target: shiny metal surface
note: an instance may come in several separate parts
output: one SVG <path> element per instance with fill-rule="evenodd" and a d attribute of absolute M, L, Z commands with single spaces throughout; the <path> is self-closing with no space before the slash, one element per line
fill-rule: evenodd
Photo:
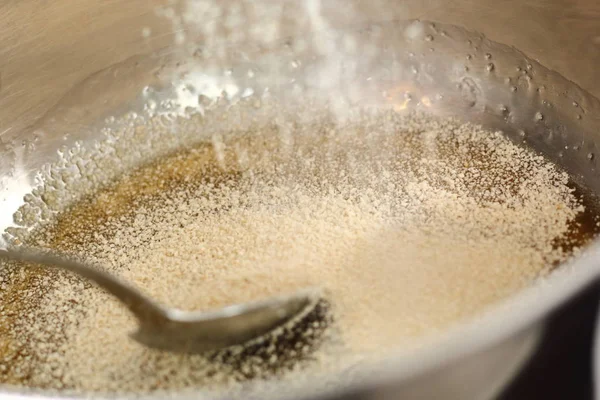
<path fill-rule="evenodd" d="M 271 47 L 244 52 L 242 60 L 232 54 L 229 79 L 239 87 L 252 87 L 255 94 L 268 88 L 283 106 L 294 108 L 299 100 L 311 98 L 329 101 L 335 96 L 376 106 L 395 105 L 399 112 L 417 109 L 440 115 L 452 115 L 506 132 L 510 137 L 541 152 L 570 172 L 577 180 L 595 192 L 600 192 L 598 164 L 600 137 L 600 88 L 596 67 L 600 59 L 598 32 L 599 4 L 586 0 L 505 1 L 501 2 L 468 0 L 415 2 L 369 1 L 323 2 L 322 15 L 328 26 L 319 30 L 298 18 L 279 32 L 281 39 Z M 33 173 L 56 158 L 56 149 L 80 139 L 86 144 L 100 137 L 98 129 L 105 117 L 139 107 L 139 95 L 146 86 L 164 88 L 164 95 L 186 80 L 186 71 L 209 69 L 210 59 L 181 64 L 182 47 L 172 45 L 179 30 L 194 32 L 191 26 L 177 25 L 153 12 L 160 1 L 100 2 L 41 2 L 25 0 L 4 2 L 0 7 L 0 180 L 0 229 L 10 223 L 10 215 L 21 204 L 23 195 L 35 185 Z M 549 285 L 522 293 L 490 314 L 485 321 L 463 326 L 432 346 L 414 354 L 392 355 L 375 373 L 359 374 L 354 384 L 339 390 L 363 390 L 365 398 L 377 399 L 419 395 L 434 398 L 491 398 L 505 385 L 535 350 L 549 314 L 600 276 L 600 250 L 597 242 L 570 269 L 563 269 L 549 279 Z M 332 38 L 333 42 L 349 35 L 358 47 L 341 48 L 334 59 L 313 45 L 301 50 L 293 47 L 298 38 Z M 327 392 L 319 381 L 302 393 L 281 392 L 281 398 L 319 398 Z M 313 79 L 334 67 L 336 79 Z M 13 400 L 31 396 L 13 391 L 2 395 Z M 246 72 L 250 65 L 257 76 L 249 80 Z M 233 42 L 231 48 L 245 48 L 249 43 Z M 437 22 L 404 22 L 415 17 Z M 301 88 L 301 97 L 291 89 L 294 84 Z M 162 78 L 175 76 L 174 85 Z M 283 2 L 293 10 L 297 3 Z M 291 61 L 301 68 L 289 69 Z M 221 74 L 214 79 L 223 85 Z M 282 10 L 282 15 L 299 15 Z"/>
<path fill-rule="evenodd" d="M 8 0 L 0 4 L 0 68 L 0 134 L 17 133 L 41 117 L 66 94 L 81 82 L 98 72 L 132 57 L 151 53 L 173 44 L 174 32 L 172 24 L 166 19 L 156 15 L 155 7 L 168 4 L 168 0 L 132 0 L 124 4 L 117 0 L 98 1 L 86 0 L 75 3 L 67 1 Z M 597 68 L 600 63 L 600 5 L 595 0 L 534 0 L 525 2 L 517 0 L 498 2 L 490 0 L 455 0 L 401 1 L 386 0 L 380 1 L 350 0 L 331 12 L 342 10 L 336 17 L 339 26 L 350 26 L 366 22 L 421 18 L 462 26 L 484 34 L 491 39 L 517 48 L 549 68 L 555 70 L 596 96 L 600 97 Z M 143 28 L 149 28 L 153 34 L 146 39 L 142 34 Z"/>
<path fill-rule="evenodd" d="M 289 321 L 303 312 L 310 311 L 311 305 L 315 305 L 319 298 L 317 290 L 306 290 L 294 294 L 267 299 L 249 303 L 232 305 L 219 309 L 203 312 L 191 312 L 164 307 L 148 297 L 129 284 L 106 272 L 63 256 L 28 249 L 0 250 L 0 259 L 27 263 L 65 270 L 81 276 L 93 282 L 118 299 L 138 320 L 138 330 L 130 336 L 148 347 L 179 353 L 199 353 L 244 343 L 263 335 Z"/>

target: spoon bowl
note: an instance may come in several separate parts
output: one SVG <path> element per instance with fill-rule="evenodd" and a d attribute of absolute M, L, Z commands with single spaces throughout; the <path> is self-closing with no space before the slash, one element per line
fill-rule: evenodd
<path fill-rule="evenodd" d="M 320 298 L 320 291 L 316 289 L 304 289 L 293 294 L 274 297 L 253 302 L 232 305 L 212 311 L 186 311 L 162 306 L 129 284 L 106 272 L 89 265 L 64 256 L 31 249 L 12 249 L 0 251 L 0 259 L 32 264 L 69 271 L 91 281 L 111 294 L 127 307 L 138 321 L 138 330 L 129 336 L 145 346 L 172 352 L 189 353 L 199 353 L 241 344 L 257 338 L 296 318 L 299 318 L 312 310 Z"/>

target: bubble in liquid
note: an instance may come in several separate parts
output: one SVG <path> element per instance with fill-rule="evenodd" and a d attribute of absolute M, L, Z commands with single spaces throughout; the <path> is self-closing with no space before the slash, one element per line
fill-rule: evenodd
<path fill-rule="evenodd" d="M 575 101 L 574 100 L 572 104 L 574 107 L 578 107 L 580 105 Z"/>
<path fill-rule="evenodd" d="M 431 35 L 426 35 L 425 40 L 429 42 L 433 41 L 434 39 L 435 38 Z"/>
<path fill-rule="evenodd" d="M 541 112 L 537 112 L 534 117 L 536 121 L 542 121 L 544 118 L 543 114 Z"/>
<path fill-rule="evenodd" d="M 519 135 L 524 138 L 526 136 L 526 132 L 525 131 L 521 129 L 521 130 L 518 131 Z"/>
<path fill-rule="evenodd" d="M 515 86 L 511 86 L 510 90 L 512 91 L 510 92 L 515 92 L 517 91 L 517 87 Z"/>
<path fill-rule="evenodd" d="M 466 57 L 467 60 L 471 60 L 472 59 L 472 55 L 471 54 L 467 54 Z"/>
<path fill-rule="evenodd" d="M 486 69 L 488 72 L 492 72 L 495 68 L 494 64 L 493 63 L 489 63 L 486 67 Z"/>
<path fill-rule="evenodd" d="M 493 56 L 489 53 L 487 53 L 486 52 L 485 57 L 486 60 L 490 60 L 492 57 Z"/>
<path fill-rule="evenodd" d="M 579 113 L 576 117 L 577 120 L 581 120 L 582 118 L 582 117 Z"/>
<path fill-rule="evenodd" d="M 594 158 L 595 157 L 594 153 L 591 152 L 587 154 L 587 156 L 588 160 L 592 161 Z"/>

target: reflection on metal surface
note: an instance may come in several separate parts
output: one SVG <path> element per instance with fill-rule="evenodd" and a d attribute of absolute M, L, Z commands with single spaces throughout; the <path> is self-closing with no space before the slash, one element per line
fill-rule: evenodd
<path fill-rule="evenodd" d="M 421 105 L 422 103 L 425 107 L 430 108 L 432 105 L 432 103 L 429 97 L 427 96 L 425 96 L 421 98 Z"/>
<path fill-rule="evenodd" d="M 337 9 L 328 10 L 331 26 L 348 30 L 356 39 L 355 48 L 332 62 L 323 62 L 310 47 L 292 54 L 278 47 L 273 54 L 248 51 L 226 74 L 206 68 L 204 79 L 190 79 L 190 66 L 178 63 L 176 51 L 170 47 L 176 34 L 169 21 L 156 16 L 153 8 L 162 1 L 133 0 L 129 2 L 84 0 L 76 4 L 66 0 L 47 2 L 25 0 L 0 4 L 0 43 L 11 43 L 0 47 L 0 204 L 3 210 L 0 229 L 12 222 L 12 214 L 34 181 L 35 174 L 45 163 L 55 160 L 62 145 L 72 146 L 77 141 L 92 141 L 102 136 L 97 128 L 108 116 L 128 110 L 144 113 L 144 105 L 150 98 L 158 104 L 170 96 L 176 113 L 203 103 L 202 95 L 219 96 L 224 89 L 234 101 L 246 92 L 259 101 L 264 92 L 280 98 L 283 106 L 300 97 L 324 93 L 377 104 L 393 104 L 397 111 L 407 112 L 421 104 L 438 115 L 456 115 L 495 129 L 501 129 L 554 159 L 591 188 L 600 191 L 600 171 L 597 165 L 600 142 L 600 104 L 589 92 L 600 94 L 597 77 L 600 52 L 583 51 L 598 42 L 589 40 L 597 24 L 585 15 L 600 15 L 600 5 L 586 0 L 531 1 L 509 0 L 499 7 L 497 1 L 480 0 L 415 2 L 371 1 L 350 0 L 345 4 L 359 11 L 351 20 Z M 516 316 L 501 325 L 502 333 L 484 331 L 471 335 L 469 343 L 457 341 L 449 352 L 447 369 L 433 371 L 440 354 L 429 353 L 429 359 L 398 360 L 398 385 L 408 390 L 419 382 L 416 372 L 438 373 L 439 381 L 420 382 L 438 396 L 447 394 L 448 387 L 438 382 L 466 385 L 452 371 L 460 371 L 466 356 L 487 358 L 486 353 L 472 354 L 474 347 L 485 349 L 493 335 L 504 335 L 494 343 L 524 344 L 506 349 L 506 367 L 494 371 L 495 376 L 469 383 L 475 393 L 493 392 L 488 382 L 504 382 L 533 347 L 536 341 L 519 342 L 519 332 L 534 337 L 539 325 L 526 332 L 517 328 L 529 324 L 569 296 L 583 281 L 564 279 L 565 286 L 545 294 L 555 302 L 538 302 L 526 322 Z M 489 35 L 495 42 L 456 26 L 421 22 L 391 23 L 384 21 L 420 17 L 462 25 Z M 585 91 L 521 53 L 497 42 L 515 46 L 584 86 Z M 597 272 L 598 263 L 587 265 L 588 280 Z M 325 78 L 335 76 L 338 80 L 314 79 L 322 71 Z M 350 73 L 338 75 L 344 61 Z M 46 135 L 35 142 L 35 131 L 31 127 Z M 164 83 L 163 77 L 176 77 L 180 80 Z M 23 141 L 32 148 L 19 153 Z M 202 89 L 202 82 L 213 82 Z"/>

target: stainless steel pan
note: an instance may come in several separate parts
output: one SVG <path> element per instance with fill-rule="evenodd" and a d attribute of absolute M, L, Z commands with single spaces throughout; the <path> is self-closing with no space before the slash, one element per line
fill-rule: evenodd
<path fill-rule="evenodd" d="M 49 2 L 8 0 L 0 6 L 0 229 L 12 224 L 12 215 L 34 184 L 35 172 L 56 159 L 56 150 L 80 140 L 85 146 L 100 138 L 107 117 L 142 111 L 145 101 L 182 97 L 177 88 L 192 83 L 195 71 L 210 76 L 217 94 L 232 87 L 253 90 L 247 93 L 263 93 L 266 88 L 284 106 L 293 108 L 299 99 L 338 100 L 376 104 L 393 103 L 406 110 L 417 108 L 439 115 L 453 115 L 495 129 L 502 129 L 508 136 L 545 154 L 591 191 L 600 194 L 600 109 L 598 76 L 600 8 L 592 0 L 519 2 L 463 1 L 446 2 L 340 1 L 307 2 L 320 15 L 319 24 L 306 17 L 305 3 L 278 1 L 278 14 L 251 17 L 253 24 L 274 16 L 283 21 L 275 36 L 266 41 L 247 35 L 237 39 L 230 32 L 209 43 L 214 48 L 227 49 L 219 58 L 219 72 L 214 72 L 214 58 L 185 58 L 207 43 L 199 21 L 178 20 L 170 14 L 154 12 L 160 1 Z M 480 399 L 496 397 L 542 349 L 550 336 L 565 334 L 555 327 L 578 323 L 590 316 L 581 312 L 584 302 L 595 305 L 600 273 L 600 243 L 593 243 L 578 261 L 557 271 L 546 286 L 532 288 L 508 300 L 480 321 L 457 328 L 434 345 L 416 353 L 392 356 L 376 368 L 378 373 L 357 373 L 355 381 L 333 391 L 320 382 L 302 392 L 281 394 L 281 398 L 411 398 Z M 5 390 L 1 398 L 18 399 L 46 398 L 47 394 Z"/>

